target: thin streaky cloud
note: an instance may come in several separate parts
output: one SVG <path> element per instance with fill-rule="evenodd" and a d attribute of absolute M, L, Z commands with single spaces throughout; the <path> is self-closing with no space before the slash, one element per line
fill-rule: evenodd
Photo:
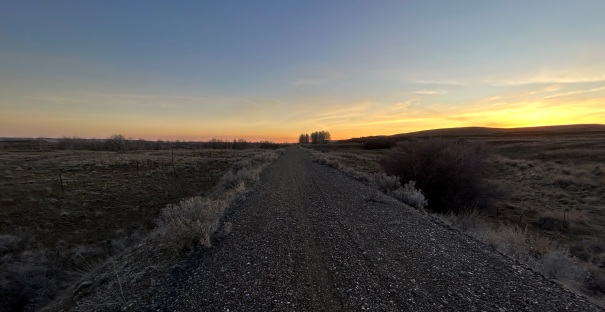
<path fill-rule="evenodd" d="M 414 80 L 411 82 L 418 84 L 437 85 L 459 86 L 464 86 L 467 84 L 465 83 L 460 81 L 454 80 Z"/>
<path fill-rule="evenodd" d="M 559 75 L 545 75 L 535 77 L 515 79 L 485 79 L 481 82 L 493 86 L 517 86 L 537 84 L 550 84 L 554 85 L 559 84 L 592 83 L 605 82 L 605 75 L 592 76 L 588 76 L 568 77 L 570 76 L 556 77 Z"/>
<path fill-rule="evenodd" d="M 605 90 L 605 86 L 602 86 L 604 87 L 600 87 L 586 90 L 580 90 L 567 92 L 561 93 L 556 94 L 544 97 L 544 99 L 548 99 L 552 98 L 563 97 L 574 95 L 589 93 L 591 93 Z"/>
<path fill-rule="evenodd" d="M 562 89 L 562 85 L 560 84 L 552 84 L 554 85 L 549 85 L 545 87 L 534 90 L 519 94 L 519 96 L 532 96 L 546 93 L 550 93 L 558 91 Z"/>
<path fill-rule="evenodd" d="M 492 102 L 490 101 L 495 101 L 503 99 L 503 97 L 499 95 L 497 96 L 493 96 L 485 99 L 485 101 Z"/>
<path fill-rule="evenodd" d="M 445 94 L 448 92 L 444 90 L 418 90 L 413 92 L 414 94 L 423 95 L 440 95 Z"/>

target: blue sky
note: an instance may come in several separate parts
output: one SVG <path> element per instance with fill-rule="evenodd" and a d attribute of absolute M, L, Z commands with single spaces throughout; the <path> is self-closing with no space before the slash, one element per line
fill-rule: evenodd
<path fill-rule="evenodd" d="M 331 132 L 335 138 L 396 133 L 435 128 L 465 126 L 487 126 L 504 127 L 580 123 L 605 123 L 605 1 L 569 1 L 181 1 L 177 2 L 155 1 L 3 1 L 0 5 L 0 136 L 106 137 L 114 133 L 150 139 L 177 139 L 240 138 L 282 141 L 295 140 L 299 133 L 323 129 Z"/>

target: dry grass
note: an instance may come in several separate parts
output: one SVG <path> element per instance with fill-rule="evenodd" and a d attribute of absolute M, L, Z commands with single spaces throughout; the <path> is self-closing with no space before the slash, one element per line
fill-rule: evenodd
<path fill-rule="evenodd" d="M 491 184 L 497 186 L 503 196 L 493 203 L 492 209 L 479 213 L 471 210 L 455 217 L 447 217 L 454 226 L 500 251 L 521 261 L 589 297 L 595 302 L 605 307 L 605 211 L 602 206 L 605 201 L 605 138 L 601 133 L 550 136 L 538 134 L 525 135 L 469 136 L 465 140 L 487 144 L 494 154 L 487 159 L 485 171 Z M 367 177 L 380 171 L 378 163 L 386 151 L 364 150 L 360 144 L 347 143 L 341 146 L 337 144 L 314 147 L 323 151 L 323 157 L 331 161 L 337 160 L 342 167 L 360 177 Z"/>
<path fill-rule="evenodd" d="M 601 263 L 605 257 L 605 238 L 602 234 L 605 227 L 605 212 L 602 208 L 602 204 L 605 200 L 605 177 L 601 168 L 604 160 L 603 139 L 598 136 L 593 137 L 566 136 L 568 137 L 534 137 L 515 142 L 506 142 L 505 138 L 491 141 L 496 155 L 489 160 L 492 174 L 491 181 L 499 186 L 507 196 L 496 203 L 496 210 L 491 212 L 483 221 L 487 224 L 506 224 L 517 229 L 518 237 L 526 237 L 518 240 L 525 243 L 516 246 L 505 252 L 527 263 L 533 268 L 575 290 L 588 296 L 594 301 L 602 305 L 605 303 L 605 267 Z M 510 244 L 510 231 L 498 231 L 488 235 L 490 241 L 502 245 Z M 487 226 L 487 231 L 493 230 L 495 226 Z"/>
<path fill-rule="evenodd" d="M 176 204 L 167 205 L 158 219 L 156 229 L 137 246 L 122 253 L 106 261 L 91 273 L 82 277 L 78 283 L 72 286 L 67 293 L 74 293 L 72 297 L 62 297 L 50 309 L 75 305 L 82 309 L 87 310 L 92 307 L 96 310 L 111 311 L 119 307 L 133 305 L 147 287 L 141 288 L 140 284 L 155 283 L 178 261 L 177 255 L 199 246 L 211 247 L 213 237 L 226 235 L 231 231 L 232 223 L 221 224 L 221 219 L 227 207 L 235 200 L 241 197 L 249 187 L 257 181 L 263 169 L 277 159 L 282 150 L 270 152 L 257 152 L 244 159 L 237 161 L 229 171 L 220 179 L 213 192 L 206 197 L 198 196 L 185 199 Z"/>
<path fill-rule="evenodd" d="M 198 196 L 182 200 L 179 204 L 166 206 L 157 220 L 157 227 L 153 234 L 163 241 L 172 243 L 179 249 L 199 244 L 206 247 L 212 246 L 211 237 L 219 228 L 219 222 L 225 210 L 231 203 L 235 199 L 258 180 L 263 169 L 278 158 L 279 152 L 261 152 L 236 162 L 233 166 L 220 180 L 211 197 L 204 197 Z"/>
<path fill-rule="evenodd" d="M 571 255 L 567 249 L 548 237 L 533 233 L 526 227 L 522 228 L 514 224 L 500 224 L 496 227 L 484 216 L 479 214 L 457 215 L 440 216 L 445 222 L 502 253 L 522 263 L 552 279 L 556 280 L 573 290 L 581 293 L 588 294 L 587 289 L 588 282 L 594 279 L 587 266 L 576 258 Z M 593 300 L 598 303 L 601 296 L 593 292 Z"/>
<path fill-rule="evenodd" d="M 218 185 L 235 164 L 246 159 L 272 159 L 262 150 L 166 150 L 119 153 L 99 151 L 39 151 L 7 149 L 0 151 L 0 293 L 0 311 L 23 307 L 30 309 L 42 306 L 86 272 L 92 272 L 106 260 L 141 242 L 156 226 L 156 220 L 168 204 L 177 203 L 182 199 L 209 195 L 216 191 Z M 229 198 L 221 200 L 226 202 L 236 198 L 240 187 L 224 192 Z M 254 173 L 240 174 L 250 183 L 258 175 Z M 183 231 L 172 237 L 184 237 Z M 115 262 L 116 266 L 120 272 L 120 262 Z M 168 222 L 175 229 L 180 227 Z"/>
<path fill-rule="evenodd" d="M 211 237 L 218 228 L 220 219 L 227 206 L 227 202 L 223 200 L 213 200 L 197 196 L 183 200 L 178 205 L 169 205 L 163 209 L 161 216 L 158 220 L 158 224 L 155 233 L 164 239 L 173 242 L 180 248 L 188 245 L 197 243 L 207 247 L 211 246 Z"/>

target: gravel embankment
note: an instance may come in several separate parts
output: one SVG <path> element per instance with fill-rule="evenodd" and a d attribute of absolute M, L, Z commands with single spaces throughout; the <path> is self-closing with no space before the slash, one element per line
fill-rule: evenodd
<path fill-rule="evenodd" d="M 373 190 L 333 169 L 312 163 L 307 153 L 294 146 L 264 172 L 259 183 L 247 200 L 230 211 L 226 220 L 233 223 L 233 232 L 212 247 L 195 253 L 182 268 L 172 273 L 155 299 L 137 308 L 146 311 L 352 311 L 364 310 L 395 311 L 409 310 L 414 311 L 600 311 L 596 306 L 466 236 L 438 225 L 413 209 L 386 197 L 376 201 Z"/>

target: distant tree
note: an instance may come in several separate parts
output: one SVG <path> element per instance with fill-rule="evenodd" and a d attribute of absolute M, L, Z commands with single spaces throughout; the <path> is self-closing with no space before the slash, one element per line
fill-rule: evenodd
<path fill-rule="evenodd" d="M 312 145 L 313 144 L 317 144 L 318 142 L 318 132 L 316 131 L 314 132 L 312 132 L 310 136 L 311 140 Z"/>
<path fill-rule="evenodd" d="M 233 142 L 232 149 L 245 149 L 247 148 L 249 144 L 246 140 L 242 139 L 235 140 L 234 138 Z"/>
<path fill-rule="evenodd" d="M 331 141 L 331 134 L 327 131 L 322 131 L 324 130 L 320 131 L 320 143 L 327 143 L 330 139 Z"/>
<path fill-rule="evenodd" d="M 327 143 L 331 138 L 331 134 L 327 131 L 317 131 L 313 132 L 309 135 L 307 134 L 303 134 L 299 137 L 299 141 L 300 143 L 304 143 L 321 144 Z"/>
<path fill-rule="evenodd" d="M 109 137 L 106 141 L 106 146 L 109 150 L 114 151 L 125 151 L 127 147 L 127 140 L 125 136 L 121 134 L 114 134 Z"/>
<path fill-rule="evenodd" d="M 299 143 L 309 143 L 310 139 L 310 138 L 309 134 L 301 134 L 299 138 Z"/>

